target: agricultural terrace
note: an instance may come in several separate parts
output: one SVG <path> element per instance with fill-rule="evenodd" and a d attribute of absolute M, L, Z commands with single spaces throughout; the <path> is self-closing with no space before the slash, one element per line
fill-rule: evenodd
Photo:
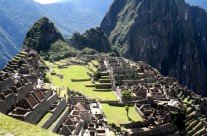
<path fill-rule="evenodd" d="M 91 72 L 84 66 L 80 65 L 71 65 L 66 68 L 59 69 L 57 65 L 57 64 L 61 64 L 65 63 L 62 61 L 58 61 L 60 62 L 55 62 L 55 64 L 53 63 L 47 62 L 45 63 L 49 66 L 51 66 L 52 71 L 56 73 L 56 74 L 60 74 L 64 76 L 63 77 L 62 79 L 59 77 L 55 75 L 51 75 L 49 72 L 47 75 L 52 82 L 55 87 L 59 87 L 57 89 L 59 92 L 60 96 L 64 97 L 63 96 L 67 93 L 67 88 L 77 91 L 90 98 L 95 98 L 103 100 L 116 100 L 116 98 L 112 92 L 110 91 L 106 92 L 102 92 L 94 91 L 92 90 L 96 88 L 94 87 L 87 87 L 84 85 L 93 85 L 91 81 L 90 80 L 88 81 L 72 82 L 71 79 L 87 79 L 91 78 L 87 75 L 87 72 Z M 89 66 L 92 67 L 92 64 Z M 96 70 L 95 68 L 92 69 Z"/>

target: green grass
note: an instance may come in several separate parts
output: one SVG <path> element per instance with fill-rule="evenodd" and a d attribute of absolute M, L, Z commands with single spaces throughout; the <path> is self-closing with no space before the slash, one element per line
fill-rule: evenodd
<path fill-rule="evenodd" d="M 50 113 L 50 112 L 46 114 L 37 125 L 37 126 L 42 127 L 40 126 L 44 125 L 45 122 L 51 117 L 52 113 Z"/>
<path fill-rule="evenodd" d="M 98 65 L 99 64 L 97 60 L 92 60 L 91 62 L 95 64 L 96 65 Z"/>
<path fill-rule="evenodd" d="M 110 136 L 116 136 L 114 132 L 112 131 L 110 131 Z"/>
<path fill-rule="evenodd" d="M 52 136 L 55 135 L 53 136 L 57 135 L 48 131 L 38 127 L 34 125 L 32 125 L 28 123 L 26 123 L 22 121 L 17 120 L 7 116 L 0 113 L 0 135 L 4 135 L 11 134 L 17 136 Z"/>
<path fill-rule="evenodd" d="M 45 83 L 45 88 L 49 89 L 50 88 L 50 84 L 49 83 Z"/>
<path fill-rule="evenodd" d="M 81 79 L 90 78 L 87 74 L 89 71 L 86 67 L 77 65 L 73 65 L 66 68 L 60 69 L 56 68 L 52 68 L 54 72 L 58 73 L 56 74 L 60 74 L 64 75 L 63 79 L 60 79 L 60 78 L 56 76 L 51 76 L 49 73 L 48 75 L 52 82 L 53 82 L 54 86 L 61 87 L 61 88 L 64 87 L 65 89 L 60 92 L 60 96 L 64 97 L 64 94 L 67 94 L 66 89 L 69 88 L 69 89 L 77 91 L 90 98 L 95 98 L 105 100 L 116 100 L 116 98 L 112 92 L 97 92 L 93 91 L 94 87 L 85 87 L 85 85 L 89 85 L 92 84 L 91 81 L 79 82 L 72 82 L 71 79 Z"/>
<path fill-rule="evenodd" d="M 127 117 L 127 113 L 125 109 L 125 107 L 121 107 L 111 106 L 107 104 L 101 104 L 103 110 L 106 116 L 106 118 L 108 121 L 108 123 L 114 123 L 118 126 L 120 126 L 120 124 L 129 123 L 133 122 L 134 121 L 141 121 L 143 120 L 138 114 L 135 110 L 134 106 L 129 107 L 129 118 Z"/>
<path fill-rule="evenodd" d="M 91 69 L 95 71 L 97 71 L 97 68 L 93 66 L 93 65 L 90 61 L 88 64 Z"/>

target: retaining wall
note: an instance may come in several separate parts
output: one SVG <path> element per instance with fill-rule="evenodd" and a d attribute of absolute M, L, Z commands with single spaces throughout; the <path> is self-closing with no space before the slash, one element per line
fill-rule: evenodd
<path fill-rule="evenodd" d="M 64 110 L 66 107 L 66 100 L 64 99 L 62 99 L 53 112 L 53 113 L 49 119 L 44 123 L 42 127 L 46 129 L 50 127 L 53 122 L 57 119 Z"/>

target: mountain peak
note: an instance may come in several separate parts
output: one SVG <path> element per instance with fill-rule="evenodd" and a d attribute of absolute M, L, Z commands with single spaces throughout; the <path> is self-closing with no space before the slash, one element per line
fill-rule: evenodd
<path fill-rule="evenodd" d="M 24 41 L 24 47 L 27 47 L 32 48 L 39 52 L 41 51 L 45 51 L 49 50 L 50 46 L 50 44 L 58 40 L 59 39 L 63 39 L 62 35 L 60 33 L 51 21 L 47 17 L 43 17 L 37 21 L 31 28 L 28 32 L 27 31 L 26 37 Z"/>

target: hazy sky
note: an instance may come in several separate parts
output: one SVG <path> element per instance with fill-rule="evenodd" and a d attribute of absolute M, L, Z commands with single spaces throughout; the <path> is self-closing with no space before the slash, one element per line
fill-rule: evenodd
<path fill-rule="evenodd" d="M 43 4 L 54 3 L 62 0 L 33 0 L 35 1 Z"/>

